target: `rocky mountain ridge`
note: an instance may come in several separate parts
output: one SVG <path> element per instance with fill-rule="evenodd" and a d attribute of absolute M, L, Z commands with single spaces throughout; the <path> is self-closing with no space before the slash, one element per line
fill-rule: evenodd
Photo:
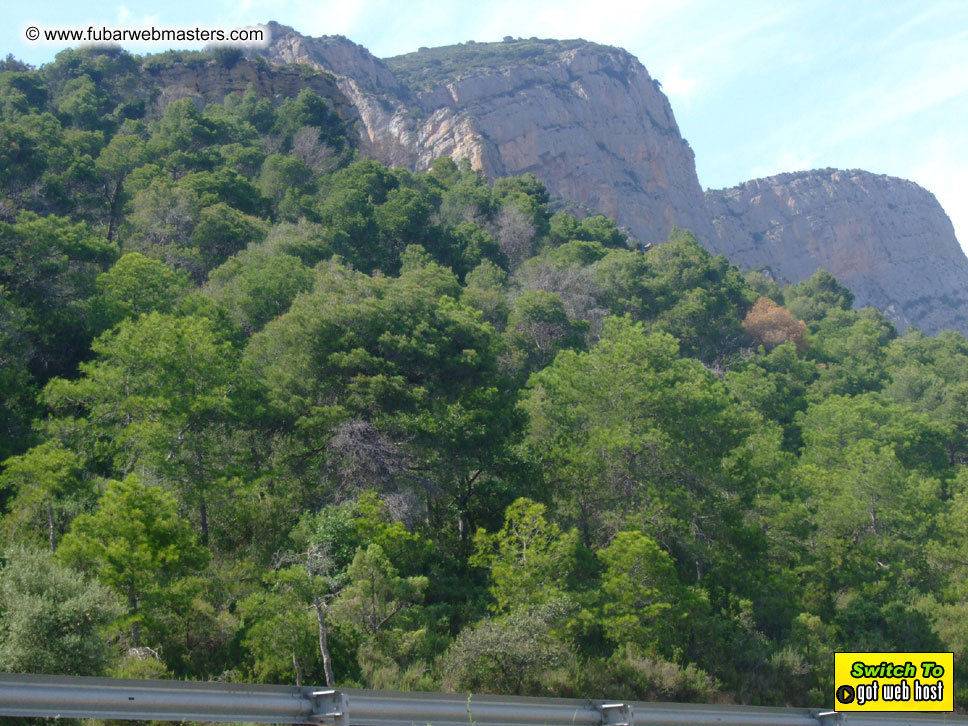
<path fill-rule="evenodd" d="M 273 41 L 263 53 L 271 61 L 281 63 L 301 62 L 334 74 L 342 92 L 358 107 L 362 125 L 360 133 L 363 152 L 385 163 L 425 171 L 438 156 L 466 157 L 490 178 L 532 173 L 546 184 L 551 195 L 616 218 L 642 240 L 663 240 L 674 227 L 688 228 L 705 240 L 714 235 L 696 174 L 693 152 L 681 136 L 670 105 L 642 64 L 624 50 L 582 42 L 528 41 L 536 53 L 514 54 L 516 43 L 464 45 L 435 50 L 459 57 L 485 46 L 507 46 L 506 62 L 484 66 L 457 64 L 457 72 L 439 73 L 436 82 L 403 85 L 390 68 L 405 62 L 399 59 L 379 60 L 362 47 L 342 37 L 307 38 L 286 27 L 270 23 Z M 401 56 L 414 67 L 426 53 L 428 65 L 436 60 L 429 51 Z M 540 62 L 532 62 L 542 50 Z"/>
<path fill-rule="evenodd" d="M 362 47 L 340 36 L 308 37 L 271 22 L 272 42 L 261 54 L 275 63 L 302 63 L 333 74 L 340 92 L 356 110 L 362 152 L 386 163 L 424 171 L 438 155 L 464 157 L 491 178 L 532 173 L 545 183 L 552 196 L 615 218 L 643 242 L 664 240 L 675 226 L 692 230 L 703 244 L 742 267 L 768 270 L 778 281 L 797 282 L 824 268 L 853 289 L 858 305 L 875 305 L 902 329 L 913 324 L 931 334 L 948 327 L 968 333 L 968 263 L 946 215 L 933 195 L 911 182 L 861 171 L 826 170 L 788 174 L 751 181 L 731 189 L 701 192 L 692 150 L 680 134 L 668 99 L 642 64 L 625 50 L 579 41 L 510 40 L 500 43 L 467 43 L 381 60 Z"/>
<path fill-rule="evenodd" d="M 933 195 L 913 182 L 859 170 L 824 169 L 753 180 L 729 189 L 706 191 L 706 202 L 718 235 L 711 246 L 745 269 L 762 269 L 779 282 L 793 282 L 807 278 L 818 269 L 827 269 L 852 290 L 861 303 L 882 309 L 901 329 L 911 324 L 932 333 L 944 328 L 968 330 L 968 260 L 957 241 L 951 223 Z"/>

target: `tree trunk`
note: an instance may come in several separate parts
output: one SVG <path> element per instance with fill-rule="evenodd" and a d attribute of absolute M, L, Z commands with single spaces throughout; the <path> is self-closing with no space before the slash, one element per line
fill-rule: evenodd
<path fill-rule="evenodd" d="M 129 577 L 128 588 L 129 610 L 131 615 L 137 615 L 138 603 L 133 580 Z M 131 632 L 132 644 L 134 647 L 138 647 L 140 635 L 138 623 L 136 619 L 132 624 Z"/>
<path fill-rule="evenodd" d="M 207 511 L 207 507 L 203 498 L 200 505 L 200 508 L 201 542 L 203 546 L 208 547 L 209 539 L 209 527 Z"/>
<path fill-rule="evenodd" d="M 322 600 L 319 596 L 314 596 L 314 606 L 317 618 L 319 646 L 324 668 L 325 682 L 326 686 L 331 687 L 335 686 L 335 679 L 333 674 L 331 657 L 328 649 L 327 640 L 328 632 L 325 620 L 325 607 Z"/>
<path fill-rule="evenodd" d="M 294 668 L 295 669 L 296 685 L 298 687 L 302 685 L 302 674 L 301 670 L 295 651 L 292 651 L 291 655 Z"/>
<path fill-rule="evenodd" d="M 108 242 L 112 242 L 113 240 L 117 223 L 117 212 L 118 204 L 120 200 L 120 195 L 122 182 L 120 180 L 115 186 L 113 193 L 110 195 L 109 206 L 109 224 L 107 236 Z"/>
<path fill-rule="evenodd" d="M 56 537 L 54 513 L 52 503 L 48 502 L 47 506 L 49 541 L 50 548 L 53 553 L 56 549 Z"/>

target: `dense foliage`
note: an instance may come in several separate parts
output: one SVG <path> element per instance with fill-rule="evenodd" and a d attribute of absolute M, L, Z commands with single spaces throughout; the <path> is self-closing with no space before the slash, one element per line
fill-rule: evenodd
<path fill-rule="evenodd" d="M 834 650 L 954 650 L 962 693 L 968 634 L 968 342 L 959 334 L 898 333 L 875 309 L 852 310 L 852 295 L 825 272 L 787 289 L 739 271 L 680 231 L 643 253 L 610 219 L 550 213 L 547 191 L 533 176 L 486 182 L 466 164 L 442 157 L 425 174 L 392 169 L 357 156 L 331 101 L 309 90 L 275 105 L 252 89 L 214 103 L 144 97 L 144 66 L 225 62 L 202 54 L 148 59 L 102 50 L 66 51 L 38 71 L 8 59 L 0 72 L 0 364 L 0 668 L 11 670 L 537 694 L 815 705 L 830 703 Z"/>
<path fill-rule="evenodd" d="M 480 72 L 481 68 L 500 69 L 523 62 L 535 65 L 543 65 L 558 59 L 563 51 L 595 45 L 582 40 L 524 39 L 514 39 L 509 36 L 502 42 L 482 43 L 470 41 L 456 45 L 430 48 L 422 47 L 417 51 L 386 59 L 387 64 L 395 76 L 411 89 L 428 90 L 448 82 L 458 80 L 470 72 Z"/>

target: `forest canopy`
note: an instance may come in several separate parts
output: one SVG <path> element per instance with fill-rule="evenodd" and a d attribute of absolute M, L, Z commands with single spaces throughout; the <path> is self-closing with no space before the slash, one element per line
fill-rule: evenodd
<path fill-rule="evenodd" d="M 159 71 L 227 63 L 217 54 L 169 54 L 145 58 L 106 49 L 63 52 L 39 70 L 7 59 L 0 76 L 0 670 L 546 695 L 822 706 L 832 699 L 833 651 L 955 651 L 957 699 L 965 694 L 968 620 L 968 341 L 958 333 L 902 335 L 875 309 L 853 310 L 853 295 L 826 272 L 785 288 L 712 255 L 686 230 L 664 240 L 634 240 L 609 218 L 561 213 L 536 177 L 486 180 L 465 161 L 441 157 L 424 173 L 388 167 L 361 155 L 334 99 L 308 87 L 281 101 L 250 87 L 210 102 L 155 93 Z"/>

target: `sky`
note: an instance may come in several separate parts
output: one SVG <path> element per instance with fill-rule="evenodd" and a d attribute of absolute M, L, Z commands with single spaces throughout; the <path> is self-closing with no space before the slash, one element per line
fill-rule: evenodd
<path fill-rule="evenodd" d="M 721 188 L 777 173 L 827 167 L 858 168 L 913 180 L 935 194 L 951 219 L 962 246 L 968 250 L 968 3 L 964 0 L 637 0 L 626 2 L 574 0 L 395 0 L 290 0 L 231 0 L 101 3 L 49 0 L 41 4 L 7 2 L 0 12 L 0 55 L 10 54 L 36 65 L 48 62 L 64 46 L 25 40 L 25 28 L 107 27 L 242 27 L 275 20 L 308 35 L 344 35 L 381 57 L 466 41 L 497 41 L 505 37 L 577 38 L 623 47 L 639 58 L 669 97 L 681 132 L 695 152 L 699 183 L 705 188 Z M 135 52 L 158 52 L 166 46 L 129 46 Z"/>

